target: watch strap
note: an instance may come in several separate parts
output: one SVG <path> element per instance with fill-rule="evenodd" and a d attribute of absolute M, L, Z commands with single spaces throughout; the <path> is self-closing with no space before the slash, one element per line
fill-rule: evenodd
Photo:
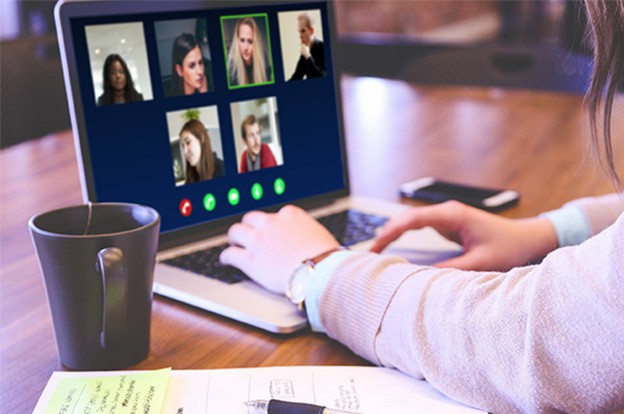
<path fill-rule="evenodd" d="M 343 250 L 346 250 L 347 248 L 343 246 L 339 246 L 328 250 L 318 255 L 311 258 L 307 258 L 302 261 L 302 263 L 307 265 L 311 268 L 313 269 L 317 264 L 330 255 L 335 252 Z"/>

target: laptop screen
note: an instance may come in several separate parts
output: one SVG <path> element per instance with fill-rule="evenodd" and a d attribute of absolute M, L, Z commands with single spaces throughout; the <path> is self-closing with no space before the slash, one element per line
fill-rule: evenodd
<path fill-rule="evenodd" d="M 100 202 L 122 201 L 144 204 L 155 208 L 162 216 L 161 232 L 170 233 L 240 215 L 245 212 L 346 190 L 346 177 L 338 113 L 327 2 L 283 2 L 246 4 L 241 2 L 133 2 L 87 3 L 77 12 L 61 10 L 59 20 L 64 30 L 64 46 L 73 89 L 74 127 L 80 136 L 80 154 L 84 168 L 83 177 L 90 200 Z"/>

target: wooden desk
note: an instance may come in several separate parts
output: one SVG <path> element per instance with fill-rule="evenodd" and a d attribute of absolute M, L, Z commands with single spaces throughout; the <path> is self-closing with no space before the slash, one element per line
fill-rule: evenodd
<path fill-rule="evenodd" d="M 612 191 L 610 185 L 588 165 L 580 165 L 584 148 L 585 115 L 580 111 L 581 97 L 533 92 L 451 88 L 426 88 L 395 81 L 348 77 L 343 79 L 345 123 L 352 186 L 355 194 L 397 200 L 397 184 L 425 174 L 469 183 L 517 189 L 523 195 L 520 205 L 502 214 L 513 217 L 532 215 L 583 195 L 597 195 Z M 81 202 L 79 181 L 71 132 L 63 132 L 16 146 L 0 152 L 1 192 L 0 389 L 0 411 L 8 413 L 31 413 L 51 373 L 62 368 L 58 361 L 51 322 L 40 274 L 28 232 L 27 221 L 34 214 L 45 210 Z M 148 359 L 132 368 L 151 369 L 171 366 L 175 369 L 188 369 L 288 365 L 368 364 L 344 347 L 320 335 L 307 332 L 286 337 L 270 334 L 157 296 L 154 301 L 151 352 Z M 623 137 L 624 125 L 620 118 L 613 138 Z"/>

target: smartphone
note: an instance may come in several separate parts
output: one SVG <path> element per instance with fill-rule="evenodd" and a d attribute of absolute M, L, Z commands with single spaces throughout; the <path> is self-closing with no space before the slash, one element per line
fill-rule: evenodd
<path fill-rule="evenodd" d="M 475 207 L 490 211 L 498 210 L 515 205 L 519 200 L 520 197 L 518 191 L 495 189 L 471 186 L 439 180 L 433 177 L 423 177 L 418 179 L 401 184 L 399 189 L 401 196 L 412 199 L 439 202 L 450 200 L 456 200 Z"/>

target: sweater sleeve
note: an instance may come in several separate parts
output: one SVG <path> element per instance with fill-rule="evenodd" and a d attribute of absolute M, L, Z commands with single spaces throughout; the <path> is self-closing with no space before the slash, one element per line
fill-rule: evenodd
<path fill-rule="evenodd" d="M 246 150 L 242 153 L 241 158 L 239 172 L 240 173 L 244 173 L 248 172 L 248 168 L 246 160 L 247 160 L 247 150 Z"/>
<path fill-rule="evenodd" d="M 379 365 L 396 368 L 416 378 L 424 378 L 441 391 L 457 401 L 496 413 L 535 412 L 593 412 L 608 413 L 624 408 L 624 322 L 624 214 L 610 227 L 578 246 L 560 248 L 550 254 L 539 265 L 516 268 L 506 273 L 461 271 L 412 265 L 401 259 L 369 253 L 358 253 L 343 257 L 336 267 L 320 298 L 318 317 L 327 334 L 345 344 L 358 354 Z"/>
<path fill-rule="evenodd" d="M 568 203 L 559 209 L 548 212 L 541 215 L 549 220 L 554 226 L 558 241 L 560 247 L 579 244 L 592 236 L 597 234 L 611 224 L 624 210 L 624 199 L 621 194 L 610 194 L 605 196 L 578 199 Z"/>
<path fill-rule="evenodd" d="M 624 194 L 615 193 L 597 197 L 589 197 L 578 199 L 564 205 L 564 207 L 577 207 L 583 211 L 587 219 L 591 236 L 596 235 L 611 225 L 624 211 Z"/>
<path fill-rule="evenodd" d="M 268 168 L 273 167 L 277 165 L 277 162 L 271 149 L 268 145 L 263 143 L 261 146 L 261 168 Z"/>

